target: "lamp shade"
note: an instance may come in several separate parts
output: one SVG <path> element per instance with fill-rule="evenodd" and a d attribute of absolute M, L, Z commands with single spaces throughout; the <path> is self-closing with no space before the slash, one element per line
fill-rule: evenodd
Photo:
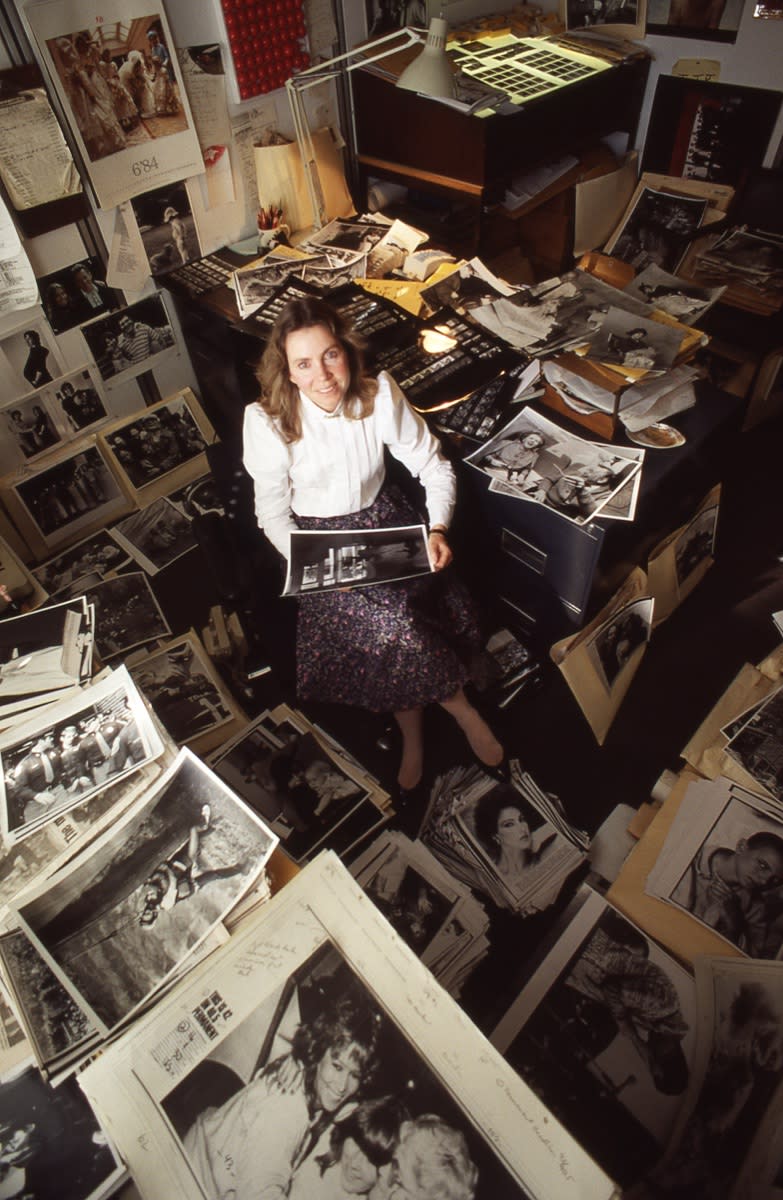
<path fill-rule="evenodd" d="M 445 51 L 447 23 L 443 18 L 433 18 L 430 23 L 426 42 L 421 52 L 413 62 L 403 71 L 395 86 L 435 97 L 453 97 L 455 93 L 453 71 Z"/>

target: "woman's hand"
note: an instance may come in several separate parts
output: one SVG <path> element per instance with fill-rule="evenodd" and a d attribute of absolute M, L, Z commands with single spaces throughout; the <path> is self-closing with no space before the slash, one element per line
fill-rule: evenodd
<path fill-rule="evenodd" d="M 428 539 L 428 548 L 434 571 L 441 570 L 450 564 L 453 558 L 452 552 L 445 535 L 440 531 L 430 531 Z"/>

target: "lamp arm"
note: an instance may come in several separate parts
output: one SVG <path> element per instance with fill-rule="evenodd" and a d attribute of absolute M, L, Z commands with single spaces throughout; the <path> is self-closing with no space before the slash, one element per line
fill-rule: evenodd
<path fill-rule="evenodd" d="M 312 209 L 315 228 L 323 228 L 327 222 L 326 204 L 311 133 L 302 96 L 303 92 L 320 83 L 336 77 L 344 70 L 347 74 L 358 67 L 367 66 L 397 51 L 407 49 L 420 41 L 419 34 L 427 32 L 413 27 L 404 27 L 367 44 L 363 50 L 384 48 L 378 53 L 362 57 L 362 47 L 353 49 L 332 59 L 305 69 L 288 79 L 285 84 L 291 110 L 296 140 L 298 145 Z"/>

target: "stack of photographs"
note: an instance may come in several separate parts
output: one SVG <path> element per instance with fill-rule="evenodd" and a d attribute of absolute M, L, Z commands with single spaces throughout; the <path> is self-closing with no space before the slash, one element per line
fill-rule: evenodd
<path fill-rule="evenodd" d="M 585 860 L 587 838 L 569 825 L 554 799 L 545 795 L 526 774 L 516 771 L 513 783 L 496 783 L 477 767 L 456 767 L 436 779 L 420 837 L 453 876 L 489 897 L 496 905 L 525 916 L 544 910 L 555 902 L 567 878 Z"/>
<path fill-rule="evenodd" d="M 82 596 L 69 601 L 34 610 L 29 613 L 3 619 L 0 627 L 0 729 L 30 718 L 34 711 L 76 692 L 80 685 L 91 678 L 95 624 L 95 608 Z"/>
<path fill-rule="evenodd" d="M 308 253 L 285 246 L 280 246 L 265 256 L 233 272 L 232 281 L 239 315 L 243 320 L 252 316 L 287 284 L 303 280 L 308 266 L 330 265 L 324 253 Z"/>
<path fill-rule="evenodd" d="M 280 894 L 90 1065 L 80 1077 L 85 1092 L 115 1139 L 141 1193 L 150 1200 L 279 1194 L 303 1200 L 346 1193 L 344 1174 L 352 1191 L 400 1175 L 405 1186 L 394 1185 L 390 1194 L 424 1196 L 417 1180 L 425 1173 L 427 1195 L 547 1200 L 610 1200 L 615 1186 L 477 1030 L 389 926 L 334 855 L 323 854 L 288 882 Z M 339 1134 L 345 1118 L 385 1131 L 367 1171 L 349 1173 L 354 1141 Z M 308 1101 L 320 1103 L 321 1119 L 313 1130 Z M 330 1082 L 332 1062 L 343 1082 Z M 350 1071 L 340 1069 L 347 1048 Z"/>
<path fill-rule="evenodd" d="M 351 873 L 369 897 L 395 930 L 451 995 L 458 997 L 465 981 L 488 952 L 488 917 L 483 907 L 466 887 L 453 878 L 421 842 L 413 841 L 397 831 L 387 831 L 375 840 L 350 866 Z"/>
<path fill-rule="evenodd" d="M 779 800 L 753 793 L 724 778 L 694 781 L 687 789 L 658 856 L 646 879 L 645 892 L 678 908 L 717 933 L 735 949 L 752 958 L 780 958 L 783 951 L 783 814 Z"/>
<path fill-rule="evenodd" d="M 578 525 L 586 524 L 598 517 L 633 520 L 641 477 L 644 450 L 591 442 L 567 431 L 529 407 L 525 407 L 506 425 L 478 449 L 466 457 L 465 461 L 491 478 L 490 490 L 526 501 L 540 504 Z"/>
<path fill-rule="evenodd" d="M 626 293 L 690 325 L 701 319 L 726 291 L 725 285 L 712 288 L 699 286 L 689 280 L 665 271 L 655 264 L 650 264 L 633 279 L 624 289 Z"/>
<path fill-rule="evenodd" d="M 251 315 L 243 321 L 241 327 L 252 333 L 265 337 L 274 324 L 283 308 L 290 302 L 321 295 L 321 289 L 289 274 L 283 282 L 279 284 L 266 296 L 262 299 Z"/>
<path fill-rule="evenodd" d="M 707 249 L 698 254 L 696 264 L 700 276 L 714 278 L 716 282 L 745 283 L 764 290 L 783 288 L 783 238 L 735 227 L 726 231 Z"/>
<path fill-rule="evenodd" d="M 26 1015 L 43 1026 L 58 1018 L 57 1005 L 71 999 L 84 1019 L 74 1022 L 88 1042 L 94 1029 L 103 1040 L 154 1001 L 173 979 L 192 968 L 203 952 L 225 939 L 220 923 L 256 885 L 278 840 L 270 829 L 191 752 L 183 748 L 165 774 L 56 873 L 16 896 L 10 907 L 13 921 L 62 986 L 48 994 L 36 993 Z M 17 995 L 26 987 L 28 956 L 16 948 L 2 958 Z"/>
<path fill-rule="evenodd" d="M 389 798 L 374 779 L 339 746 L 296 711 L 283 704 L 271 712 L 264 712 L 208 760 L 216 773 L 275 831 L 288 855 L 296 862 L 304 862 L 325 846 L 343 855 L 383 825 Z"/>
<path fill-rule="evenodd" d="M 728 739 L 725 752 L 746 771 L 762 788 L 779 802 L 783 816 L 783 760 L 781 756 L 781 730 L 783 723 L 783 688 L 778 687 L 772 694 L 745 712 L 728 726 L 723 727 L 722 731 Z"/>
<path fill-rule="evenodd" d="M 525 986 L 493 1031 L 490 1040 L 553 1113 L 567 1126 L 592 1157 L 625 1188 L 633 1186 L 656 1164 L 673 1130 L 690 1077 L 696 1040 L 697 1012 L 693 978 L 669 955 L 593 890 L 582 887 L 547 941 L 540 947 L 533 970 L 528 972 Z"/>

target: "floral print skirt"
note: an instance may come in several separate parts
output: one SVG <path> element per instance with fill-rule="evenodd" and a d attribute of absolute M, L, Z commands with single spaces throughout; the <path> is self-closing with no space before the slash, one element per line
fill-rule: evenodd
<path fill-rule="evenodd" d="M 299 597 L 297 632 L 297 692 L 300 700 L 342 703 L 378 712 L 405 710 L 449 698 L 467 679 L 466 659 L 480 647 L 480 632 L 474 607 L 467 592 L 450 567 L 438 573 L 404 581 Z M 301 529 L 379 528 L 418 524 L 421 518 L 396 487 L 384 486 L 373 504 L 358 512 L 333 518 L 296 517 Z"/>

